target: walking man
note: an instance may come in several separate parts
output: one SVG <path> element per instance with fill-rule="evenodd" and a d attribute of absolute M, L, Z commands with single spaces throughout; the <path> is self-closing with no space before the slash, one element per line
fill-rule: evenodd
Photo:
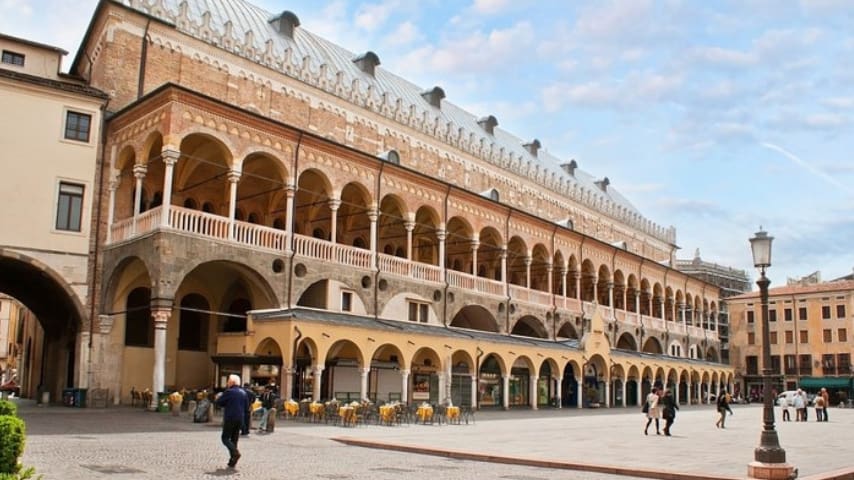
<path fill-rule="evenodd" d="M 276 400 L 276 395 L 273 385 L 267 385 L 264 391 L 261 395 L 260 400 L 262 403 L 262 416 L 260 420 L 258 432 L 266 432 L 268 428 L 268 419 L 271 409 L 274 408 Z"/>
<path fill-rule="evenodd" d="M 725 428 L 725 420 L 728 411 L 731 415 L 733 413 L 730 406 L 728 401 L 729 397 L 725 392 L 721 392 L 717 400 L 717 410 L 720 415 L 716 423 L 716 427 L 721 428 Z"/>
<path fill-rule="evenodd" d="M 664 436 L 671 436 L 671 427 L 675 420 L 676 412 L 679 408 L 669 389 L 665 389 L 664 394 L 660 401 L 660 405 L 663 405 L 662 414 L 665 421 L 664 432 Z"/>
<path fill-rule="evenodd" d="M 224 446 L 228 449 L 230 457 L 228 464 L 229 469 L 235 467 L 241 455 L 238 449 L 238 442 L 244 419 L 245 412 L 249 409 L 249 405 L 247 396 L 245 392 L 240 386 L 241 381 L 239 376 L 233 374 L 228 377 L 226 390 L 218 395 L 215 401 L 216 405 L 223 409 L 223 421 L 221 439 Z"/>
<path fill-rule="evenodd" d="M 823 407 L 822 411 L 823 415 L 823 421 L 826 422 L 828 421 L 828 406 L 830 405 L 829 396 L 828 392 L 827 392 L 826 388 L 822 387 L 820 391 L 819 396 L 821 396 L 823 400 Z"/>

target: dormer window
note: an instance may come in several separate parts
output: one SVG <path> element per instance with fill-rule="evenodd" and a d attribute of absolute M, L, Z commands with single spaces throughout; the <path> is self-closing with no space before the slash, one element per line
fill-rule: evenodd
<path fill-rule="evenodd" d="M 490 116 L 482 118 L 477 122 L 488 134 L 493 135 L 494 133 L 494 129 L 498 124 L 497 118 L 491 115 Z"/>
<path fill-rule="evenodd" d="M 561 164 L 560 167 L 568 174 L 574 177 L 574 173 L 578 166 L 577 162 L 573 158 L 569 163 Z"/>
<path fill-rule="evenodd" d="M 279 33 L 290 38 L 293 38 L 295 28 L 299 26 L 300 24 L 299 18 L 293 13 L 289 11 L 284 11 L 283 13 L 270 19 L 269 21 Z"/>
<path fill-rule="evenodd" d="M 541 143 L 536 139 L 535 139 L 531 142 L 523 145 L 523 146 L 532 156 L 537 157 L 538 153 L 538 151 L 541 147 Z"/>
<path fill-rule="evenodd" d="M 483 192 L 481 192 L 481 195 L 487 198 L 496 202 L 500 202 L 500 195 L 496 188 L 490 188 L 490 189 Z"/>
<path fill-rule="evenodd" d="M 373 52 L 369 51 L 353 59 L 353 61 L 357 66 L 360 70 L 369 75 L 374 76 L 375 74 L 375 68 L 380 65 L 380 58 Z"/>
<path fill-rule="evenodd" d="M 383 160 L 396 165 L 400 165 L 400 156 L 397 151 L 392 149 L 379 155 L 378 157 Z"/>
<path fill-rule="evenodd" d="M 19 66 L 23 67 L 25 63 L 25 55 L 7 50 L 2 50 L 2 63 L 12 65 Z"/>
<path fill-rule="evenodd" d="M 442 88 L 437 86 L 429 90 L 422 92 L 421 95 L 432 107 L 440 108 L 441 104 L 441 100 L 445 98 L 445 93 Z"/>

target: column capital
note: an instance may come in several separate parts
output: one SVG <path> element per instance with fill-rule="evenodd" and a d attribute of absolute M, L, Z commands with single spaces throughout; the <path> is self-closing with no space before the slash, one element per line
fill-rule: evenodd
<path fill-rule="evenodd" d="M 366 368 L 360 368 L 359 370 L 360 374 L 364 376 L 369 374 L 371 370 L 370 366 Z"/>
<path fill-rule="evenodd" d="M 227 175 L 227 176 L 229 183 L 235 184 L 238 183 L 241 177 L 241 172 L 239 171 L 234 170 L 230 170 Z"/>
<path fill-rule="evenodd" d="M 325 368 L 325 367 L 326 366 L 317 364 L 312 366 L 311 369 L 314 374 L 321 374 Z"/>
<path fill-rule="evenodd" d="M 164 308 L 155 308 L 151 310 L 151 314 L 155 324 L 155 329 L 165 329 L 167 324 L 171 317 L 172 311 L 171 307 L 169 308 Z"/>
<path fill-rule="evenodd" d="M 135 178 L 140 179 L 144 179 L 146 175 L 147 171 L 147 165 L 145 164 L 135 164 L 133 167 L 133 173 Z"/>
<path fill-rule="evenodd" d="M 408 369 L 401 369 L 399 371 L 401 375 L 402 376 L 406 376 L 410 375 L 411 371 Z"/>
<path fill-rule="evenodd" d="M 530 255 L 526 255 L 524 258 L 524 264 L 526 267 L 530 266 L 533 262 L 533 257 Z"/>
<path fill-rule="evenodd" d="M 162 161 L 163 159 L 164 164 L 174 166 L 178 161 L 180 157 L 180 151 L 169 149 L 164 149 L 161 153 Z"/>
<path fill-rule="evenodd" d="M 110 333 L 112 329 L 114 323 L 114 319 L 113 315 L 98 315 L 98 323 L 99 333 L 106 335 Z"/>
<path fill-rule="evenodd" d="M 612 281 L 608 281 L 607 283 L 606 281 L 606 287 L 609 289 L 613 289 L 615 285 L 616 284 Z"/>
<path fill-rule="evenodd" d="M 477 250 L 479 247 L 480 243 L 479 239 L 477 239 L 473 238 L 471 241 L 471 246 L 473 250 Z"/>
<path fill-rule="evenodd" d="M 371 222 L 375 222 L 378 220 L 379 214 L 378 210 L 374 207 L 372 207 L 368 210 L 367 215 L 368 217 Z"/>
<path fill-rule="evenodd" d="M 333 198 L 328 200 L 328 205 L 331 211 L 337 211 L 340 207 L 342 203 L 342 200 Z"/>
<path fill-rule="evenodd" d="M 117 190 L 121 183 L 121 177 L 119 176 L 114 176 L 109 179 L 109 184 L 108 182 L 109 189 L 111 192 L 115 192 Z"/>
<path fill-rule="evenodd" d="M 444 241 L 446 238 L 447 234 L 446 230 L 442 229 L 438 229 L 434 231 L 439 241 Z"/>
<path fill-rule="evenodd" d="M 295 194 L 296 190 L 296 186 L 290 183 L 285 185 L 284 190 L 286 192 L 286 196 L 290 198 L 292 198 Z"/>
<path fill-rule="evenodd" d="M 404 227 L 407 232 L 412 232 L 416 226 L 416 222 L 407 220 L 409 221 L 404 221 Z"/>

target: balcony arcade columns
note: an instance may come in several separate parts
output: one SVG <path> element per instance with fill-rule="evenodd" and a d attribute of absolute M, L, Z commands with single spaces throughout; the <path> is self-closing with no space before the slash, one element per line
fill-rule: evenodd
<path fill-rule="evenodd" d="M 560 270 L 562 295 L 565 299 L 567 296 L 567 281 L 568 271 L 567 266 L 563 265 Z"/>
<path fill-rule="evenodd" d="M 400 370 L 401 380 L 401 403 L 405 405 L 408 404 L 408 398 L 409 382 L 410 370 L 404 369 Z"/>
<path fill-rule="evenodd" d="M 436 234 L 438 242 L 438 255 L 439 265 L 440 271 L 444 272 L 445 268 L 445 242 L 447 234 L 444 228 L 439 228 L 441 229 L 436 230 Z"/>
<path fill-rule="evenodd" d="M 161 214 L 161 225 L 165 227 L 169 226 L 171 222 L 170 216 L 171 200 L 173 182 L 174 168 L 178 161 L 180 156 L 180 152 L 175 150 L 164 148 L 161 153 L 162 159 L 165 166 L 164 179 L 163 200 Z"/>
<path fill-rule="evenodd" d="M 237 186 L 241 176 L 240 171 L 232 170 L 228 172 L 229 192 L 229 218 L 228 237 L 231 241 L 235 239 L 235 220 L 236 210 Z"/>
<path fill-rule="evenodd" d="M 553 295 L 553 273 L 554 269 L 552 263 L 548 263 L 546 267 L 547 277 L 547 290 L 550 295 Z"/>
<path fill-rule="evenodd" d="M 370 209 L 367 213 L 367 215 L 370 221 L 370 250 L 372 259 L 371 264 L 375 268 L 376 264 L 377 242 L 377 222 L 379 217 L 379 213 L 375 205 L 372 205 Z"/>
<path fill-rule="evenodd" d="M 404 221 L 404 227 L 406 231 L 407 239 L 406 254 L 406 258 L 411 261 L 413 261 L 412 254 L 412 250 L 413 244 L 412 239 L 413 233 L 416 223 L 410 220 Z"/>
<path fill-rule="evenodd" d="M 509 290 L 507 270 L 507 259 L 508 253 L 506 245 L 502 246 L 500 254 L 501 264 L 502 287 L 504 291 L 504 296 L 509 296 Z"/>
<path fill-rule="evenodd" d="M 610 281 L 606 283 L 608 291 L 609 305 L 607 306 L 611 307 L 612 315 L 612 319 L 613 317 L 614 301 L 614 282 Z"/>
<path fill-rule="evenodd" d="M 331 212 L 330 239 L 331 243 L 337 243 L 337 213 L 340 207 L 342 202 L 340 199 L 333 198 L 328 201 L 328 206 Z"/>
<path fill-rule="evenodd" d="M 471 241 L 472 259 L 472 267 L 470 272 L 472 276 L 477 277 L 478 273 L 477 263 L 478 259 L 477 254 L 480 243 L 478 237 L 473 237 Z"/>
<path fill-rule="evenodd" d="M 525 285 L 527 289 L 531 289 L 531 267 L 533 260 L 532 256 L 529 253 L 524 259 L 524 263 L 526 270 L 526 281 Z"/>
<path fill-rule="evenodd" d="M 106 243 L 109 244 L 112 242 L 112 226 L 114 222 L 115 212 L 115 204 L 116 192 L 121 182 L 120 180 L 121 176 L 113 176 L 109 181 L 109 197 L 107 219 L 106 239 Z"/>
<path fill-rule="evenodd" d="M 134 204 L 133 215 L 134 219 L 131 228 L 132 234 L 136 233 L 138 217 L 141 213 L 141 209 L 143 184 L 147 171 L 147 166 L 144 164 L 135 164 L 133 168 L 133 172 L 135 179 Z"/>
<path fill-rule="evenodd" d="M 292 252 L 293 224 L 293 220 L 295 216 L 294 200 L 296 189 L 293 183 L 289 183 L 285 188 L 286 196 L 286 208 L 287 216 L 285 224 L 285 233 L 286 239 L 285 251 L 288 255 Z"/>
<path fill-rule="evenodd" d="M 166 359 L 166 336 L 168 323 L 172 312 L 171 301 L 168 305 L 152 306 L 151 314 L 154 322 L 154 360 L 152 386 L 153 393 L 149 409 L 156 410 L 158 398 L 157 394 L 164 391 L 165 381 Z"/>

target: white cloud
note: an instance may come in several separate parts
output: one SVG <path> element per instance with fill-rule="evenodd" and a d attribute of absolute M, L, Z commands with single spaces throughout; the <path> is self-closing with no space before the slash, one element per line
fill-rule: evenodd
<path fill-rule="evenodd" d="M 385 24 L 391 14 L 399 6 L 399 1 L 395 0 L 388 1 L 372 4 L 365 4 L 361 5 L 355 15 L 354 22 L 356 26 L 368 31 L 373 31 Z"/>
<path fill-rule="evenodd" d="M 833 108 L 845 109 L 849 109 L 854 108 L 854 97 L 830 97 L 830 98 L 821 99 L 821 103 L 826 106 Z"/>
<path fill-rule="evenodd" d="M 5 12 L 3 16 L 13 18 L 22 15 L 28 17 L 32 15 L 33 11 L 32 5 L 26 0 L 3 0 L 0 3 L 0 9 Z"/>
<path fill-rule="evenodd" d="M 666 101 L 672 99 L 683 85 L 683 79 L 680 74 L 673 75 L 645 72 L 633 72 L 621 81 L 608 83 L 593 81 L 575 84 L 564 82 L 558 82 L 546 86 L 541 90 L 545 108 L 549 111 L 558 111 L 567 103 L 579 106 L 620 109 L 630 106 L 636 106 Z"/>
<path fill-rule="evenodd" d="M 383 43 L 387 45 L 391 45 L 395 47 L 406 46 L 422 38 L 421 33 L 416 25 L 410 21 L 406 21 L 399 24 L 397 28 L 383 39 Z"/>
<path fill-rule="evenodd" d="M 730 49 L 726 49 L 719 47 L 699 47 L 690 52 L 690 57 L 702 63 L 712 65 L 724 67 L 744 67 L 754 65 L 757 61 L 755 54 Z"/>
<path fill-rule="evenodd" d="M 474 0 L 472 8 L 475 12 L 483 14 L 494 14 L 499 13 L 511 6 L 512 2 L 509 0 Z"/>
<path fill-rule="evenodd" d="M 838 114 L 828 113 L 823 113 L 819 114 L 811 114 L 804 117 L 804 124 L 810 128 L 827 129 L 825 128 L 833 129 L 849 124 L 849 120 L 846 116 Z"/>
<path fill-rule="evenodd" d="M 637 32 L 646 24 L 644 20 L 651 14 L 653 3 L 649 0 L 637 0 L 635 1 L 611 1 L 593 8 L 584 9 L 580 14 L 575 25 L 576 34 L 600 40 L 618 40 Z"/>

